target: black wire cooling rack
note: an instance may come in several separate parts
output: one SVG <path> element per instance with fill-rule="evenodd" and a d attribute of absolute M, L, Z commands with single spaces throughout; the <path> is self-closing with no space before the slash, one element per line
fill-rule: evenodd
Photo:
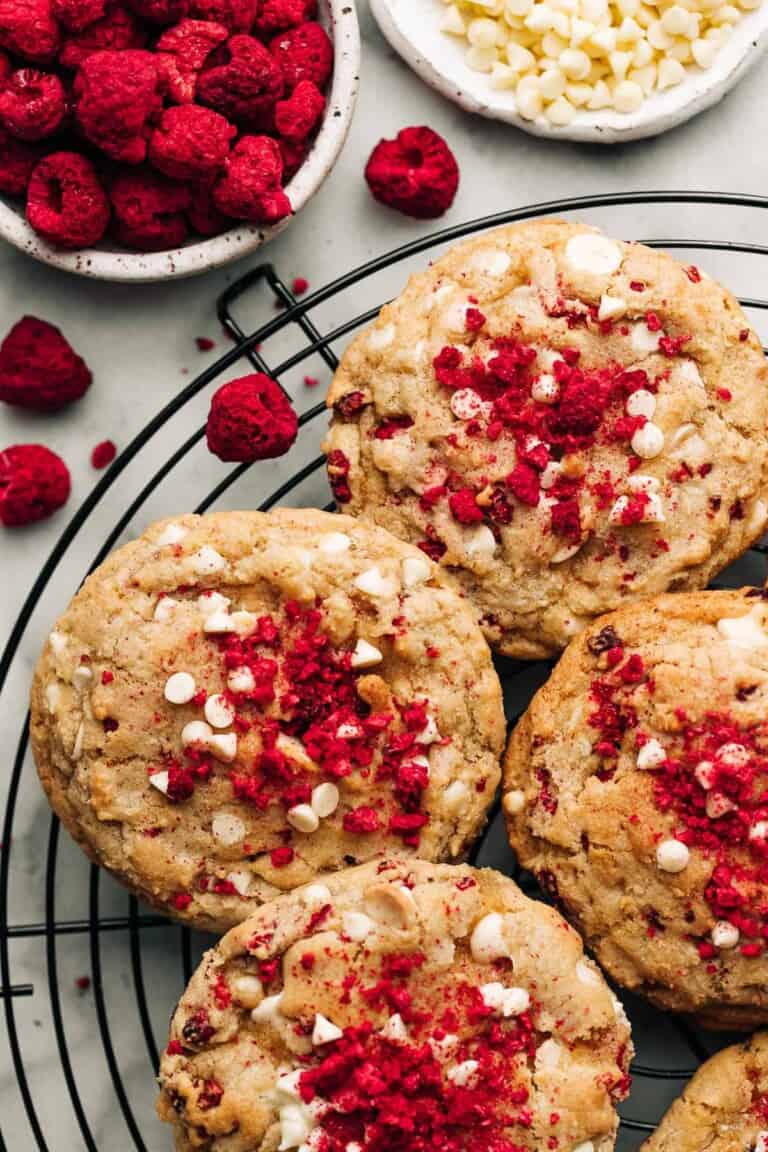
<path fill-rule="evenodd" d="M 408 273 L 461 237 L 513 221 L 553 215 L 581 218 L 615 233 L 674 251 L 736 289 L 758 330 L 768 322 L 764 283 L 768 268 L 768 198 L 704 193 L 652 192 L 572 199 L 511 211 L 438 232 L 377 258 L 298 301 L 272 264 L 258 265 L 227 289 L 218 300 L 218 317 L 233 345 L 181 391 L 128 445 L 71 519 L 31 588 L 0 660 L 0 746 L 7 751 L 6 802 L 0 868 L 0 997 L 3 1001 L 7 1038 L 0 1069 L 3 1131 L 0 1146 L 16 1152 L 157 1152 L 171 1142 L 153 1115 L 154 1077 L 171 1010 L 209 940 L 148 911 L 83 857 L 48 814 L 28 752 L 26 696 L 31 664 L 51 623 L 84 576 L 82 556 L 93 555 L 93 568 L 121 541 L 157 517 L 195 508 L 273 506 L 279 503 L 327 506 L 329 495 L 318 447 L 325 426 L 323 402 L 301 412 L 299 441 L 286 460 L 236 468 L 225 473 L 203 448 L 204 416 L 212 387 L 252 366 L 278 378 L 300 407 L 312 391 L 301 382 L 302 374 L 329 377 L 349 336 L 375 317 L 383 302 L 399 291 Z M 635 1149 L 700 1062 L 725 1041 L 622 995 L 633 1022 L 637 1052 L 632 1099 L 623 1107 L 619 1149 Z M 510 723 L 547 676 L 550 666 L 499 661 Z M 475 853 L 475 861 L 516 873 L 499 819 L 495 819 Z M 764 549 L 758 547 L 721 578 L 725 582 L 764 582 Z"/>

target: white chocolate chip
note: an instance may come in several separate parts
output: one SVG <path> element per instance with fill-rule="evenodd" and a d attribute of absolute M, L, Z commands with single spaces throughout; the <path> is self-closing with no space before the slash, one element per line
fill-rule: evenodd
<path fill-rule="evenodd" d="M 222 762 L 229 763 L 235 760 L 237 753 L 237 737 L 235 733 L 216 733 L 208 737 L 207 746 L 214 758 Z"/>
<path fill-rule="evenodd" d="M 627 478 L 627 485 L 632 492 L 642 492 L 648 495 L 658 494 L 660 487 L 660 480 L 651 475 L 642 473 L 635 473 Z"/>
<path fill-rule="evenodd" d="M 93 678 L 93 674 L 90 668 L 87 664 L 79 664 L 75 669 L 72 676 L 72 681 L 74 686 L 79 692 L 83 692 L 90 684 Z"/>
<path fill-rule="evenodd" d="M 352 542 L 350 537 L 344 533 L 333 532 L 321 536 L 318 542 L 318 548 L 323 552 L 330 555 L 337 555 L 349 550 Z"/>
<path fill-rule="evenodd" d="M 260 1002 L 263 997 L 263 987 L 259 978 L 253 975 L 243 975 L 233 980 L 232 989 L 237 1000 L 246 1008 L 253 1008 Z"/>
<path fill-rule="evenodd" d="M 206 745 L 212 734 L 212 730 L 208 724 L 202 721 L 195 720 L 187 723 L 183 728 L 181 734 L 181 741 L 184 746 L 188 746 L 198 744 Z"/>
<path fill-rule="evenodd" d="M 536 1064 L 545 1069 L 551 1070 L 555 1068 L 559 1065 L 562 1055 L 563 1050 L 560 1044 L 556 1041 L 552 1039 L 546 1039 L 539 1047 L 536 1054 Z"/>
<path fill-rule="evenodd" d="M 320 905 L 322 906 L 331 903 L 332 897 L 330 889 L 325 884 L 311 884 L 301 890 L 300 895 L 302 903 L 309 906 Z"/>
<path fill-rule="evenodd" d="M 234 631 L 241 636 L 249 636 L 255 629 L 257 624 L 258 618 L 255 614 L 245 610 L 239 610 L 231 614 L 231 619 Z"/>
<path fill-rule="evenodd" d="M 713 787 L 716 777 L 716 770 L 712 762 L 707 760 L 703 760 L 697 764 L 694 770 L 694 777 L 704 791 L 708 791 Z"/>
<path fill-rule="evenodd" d="M 388 927 L 399 930 L 406 930 L 415 922 L 417 913 L 416 903 L 409 889 L 402 885 L 380 883 L 373 885 L 366 890 L 364 898 L 364 906 L 368 915 L 376 922 Z"/>
<path fill-rule="evenodd" d="M 749 650 L 759 649 L 768 645 L 768 636 L 764 629 L 764 608 L 757 604 L 748 614 L 735 618 L 723 618 L 717 622 L 717 629 L 733 648 Z"/>
<path fill-rule="evenodd" d="M 584 960 L 579 960 L 576 964 L 575 969 L 577 978 L 579 982 L 585 985 L 594 987 L 602 985 L 602 981 L 598 972 Z"/>
<path fill-rule="evenodd" d="M 469 1059 L 449 1069 L 446 1075 L 450 1081 L 460 1087 L 466 1087 L 476 1080 L 479 1067 L 479 1062 L 473 1059 Z"/>
<path fill-rule="evenodd" d="M 601 321 L 611 320 L 621 316 L 627 311 L 627 302 L 623 297 L 613 296 L 607 293 L 601 295 L 598 313 L 598 320 Z"/>
<path fill-rule="evenodd" d="M 393 342 L 395 335 L 395 328 L 393 324 L 386 324 L 379 327 L 372 328 L 368 335 L 368 344 L 369 348 L 376 351 L 381 350 L 387 347 Z"/>
<path fill-rule="evenodd" d="M 719 949 L 726 950 L 732 949 L 739 943 L 740 937 L 740 932 L 738 928 L 726 921 L 718 921 L 714 926 L 711 933 L 711 939 L 714 946 Z"/>
<path fill-rule="evenodd" d="M 280 1008 L 282 1000 L 282 992 L 265 998 L 251 1011 L 251 1019 L 255 1022 L 273 1022 L 281 1015 Z"/>
<path fill-rule="evenodd" d="M 472 268 L 481 274 L 491 277 L 499 277 L 505 274 L 511 263 L 511 257 L 504 250 L 496 248 L 481 248 L 473 253 L 469 261 Z"/>
<path fill-rule="evenodd" d="M 450 409 L 454 416 L 461 421 L 469 421 L 475 419 L 488 412 L 489 407 L 473 389 L 466 388 L 453 391 L 450 400 Z"/>
<path fill-rule="evenodd" d="M 401 1042 L 406 1042 L 409 1038 L 408 1032 L 405 1024 L 400 1014 L 394 1013 L 389 1017 L 387 1021 L 380 1030 L 380 1034 L 390 1041 Z"/>
<path fill-rule="evenodd" d="M 685 870 L 690 860 L 690 852 L 688 847 L 681 841 L 674 839 L 669 839 L 661 842 L 658 846 L 656 852 L 656 858 L 658 866 L 661 870 L 670 873 L 679 873 Z"/>
<path fill-rule="evenodd" d="M 149 782 L 152 786 L 163 794 L 167 795 L 169 783 L 169 771 L 163 770 L 149 775 Z"/>
<path fill-rule="evenodd" d="M 464 539 L 464 545 L 466 553 L 471 556 L 484 556 L 492 555 L 496 550 L 496 541 L 492 531 L 487 525 L 481 524 L 472 529 L 465 530 Z"/>
<path fill-rule="evenodd" d="M 745 766 L 751 759 L 751 753 L 744 745 L 734 742 L 730 742 L 720 747 L 717 751 L 716 758 L 720 761 L 736 767 Z"/>
<path fill-rule="evenodd" d="M 300 804 L 293 807 L 288 810 L 286 819 L 289 824 L 298 831 L 306 834 L 310 834 L 316 831 L 319 826 L 319 819 L 317 814 L 309 804 Z"/>
<path fill-rule="evenodd" d="M 196 684 L 192 675 L 186 672 L 176 672 L 167 679 L 164 689 L 165 700 L 175 705 L 182 705 L 190 702 L 196 693 Z"/>
<path fill-rule="evenodd" d="M 768 821 L 758 821 L 750 828 L 749 835 L 749 840 L 756 842 L 762 842 L 768 839 Z"/>
<path fill-rule="evenodd" d="M 646 322 L 638 322 L 633 325 L 630 332 L 630 343 L 633 352 L 640 356 L 645 356 L 658 351 L 659 345 L 659 340 L 662 334 L 660 331 L 652 332 L 647 326 Z"/>
<path fill-rule="evenodd" d="M 383 661 L 383 654 L 378 648 L 371 644 L 363 638 L 358 638 L 355 648 L 352 653 L 350 663 L 353 668 L 363 669 L 375 666 Z"/>
<path fill-rule="evenodd" d="M 246 666 L 242 666 L 231 671 L 228 676 L 227 683 L 229 690 L 235 693 L 248 693 L 253 691 L 255 687 L 255 679 L 251 670 Z"/>
<path fill-rule="evenodd" d="M 558 400 L 560 393 L 560 386 L 554 376 L 549 373 L 542 373 L 533 383 L 531 387 L 531 395 L 533 400 L 538 403 L 549 404 L 553 404 Z"/>
<path fill-rule="evenodd" d="M 402 563 L 402 576 L 405 587 L 410 588 L 418 585 L 431 578 L 433 570 L 432 564 L 426 556 L 409 556 L 404 559 Z"/>
<path fill-rule="evenodd" d="M 551 563 L 556 564 L 562 563 L 571 558 L 579 552 L 583 546 L 583 540 L 572 544 L 565 545 L 555 551 L 551 558 Z"/>
<path fill-rule="evenodd" d="M 707 815 L 711 819 L 715 820 L 718 819 L 734 810 L 736 806 L 725 794 L 717 792 L 710 792 L 707 797 L 705 806 Z"/>
<path fill-rule="evenodd" d="M 229 598 L 214 590 L 202 593 L 197 600 L 198 608 L 204 616 L 208 616 L 216 612 L 226 612 L 229 608 L 231 602 Z"/>
<path fill-rule="evenodd" d="M 204 618 L 203 631 L 207 634 L 226 634 L 235 631 L 235 627 L 233 617 L 226 612 L 214 612 Z"/>
<path fill-rule="evenodd" d="M 442 798 L 447 811 L 451 813 L 455 813 L 461 810 L 469 798 L 469 792 L 467 786 L 463 781 L 455 780 L 446 788 Z"/>
<path fill-rule="evenodd" d="M 212 575 L 222 571 L 226 567 L 227 562 L 221 554 L 209 545 L 204 545 L 191 557 L 193 569 L 197 575 L 202 576 Z"/>
<path fill-rule="evenodd" d="M 625 406 L 627 414 L 631 416 L 643 416 L 651 420 L 656 410 L 657 403 L 654 394 L 648 390 L 643 388 L 639 388 L 632 392 L 627 398 Z"/>
<path fill-rule="evenodd" d="M 525 989 L 517 987 L 509 988 L 498 982 L 492 982 L 481 986 L 479 990 L 485 1005 L 492 1010 L 505 1018 L 516 1016 L 526 1012 L 530 1006 L 530 996 Z"/>
<path fill-rule="evenodd" d="M 396 581 L 391 578 L 384 576 L 378 566 L 374 566 L 360 574 L 353 583 L 357 589 L 367 595 L 374 598 L 384 598 L 393 596 L 398 592 Z"/>
<path fill-rule="evenodd" d="M 470 948 L 473 958 L 480 963 L 490 963 L 498 959 L 510 957 L 509 949 L 503 934 L 503 917 L 497 912 L 486 914 L 475 926 L 470 937 Z"/>
<path fill-rule="evenodd" d="M 212 822 L 212 834 L 219 842 L 226 846 L 231 846 L 241 842 L 246 834 L 246 826 L 240 818 L 232 814 L 224 812 L 217 812 L 214 816 Z"/>
<path fill-rule="evenodd" d="M 639 770 L 644 770 L 653 769 L 660 766 L 667 759 L 667 754 L 663 745 L 656 738 L 651 738 L 640 748 L 637 754 L 636 765 Z"/>
<path fill-rule="evenodd" d="M 768 1131 L 760 1131 L 757 1135 L 755 1147 L 755 1152 L 768 1152 Z"/>
<path fill-rule="evenodd" d="M 178 543 L 185 538 L 188 533 L 188 529 L 182 525 L 174 522 L 167 524 L 157 539 L 156 543 L 159 547 Z"/>
<path fill-rule="evenodd" d="M 208 697 L 204 706 L 205 719 L 212 727 L 221 729 L 229 727 L 233 723 L 235 716 L 235 710 L 223 694 L 217 693 Z"/>
<path fill-rule="evenodd" d="M 312 1123 L 311 1116 L 307 1108 L 301 1103 L 288 1103 L 279 1109 L 280 1132 L 281 1140 L 278 1146 L 278 1152 L 287 1152 L 291 1149 L 298 1149 L 304 1142 L 311 1131 Z"/>
<path fill-rule="evenodd" d="M 55 682 L 51 682 L 46 685 L 45 692 L 46 703 L 49 712 L 54 715 L 60 702 L 61 695 L 59 685 Z"/>
<path fill-rule="evenodd" d="M 179 605 L 180 601 L 169 596 L 161 596 L 156 603 L 153 615 L 153 619 L 158 622 L 164 622 L 171 618 Z"/>
<path fill-rule="evenodd" d="M 594 1145 L 592 1141 L 586 1141 L 577 1145 L 573 1148 L 572 1152 L 595 1152 Z"/>
<path fill-rule="evenodd" d="M 311 809 L 322 819 L 329 817 L 338 807 L 340 796 L 338 787 L 330 782 L 325 782 L 318 785 L 312 790 L 311 799 Z"/>
<path fill-rule="evenodd" d="M 601 276 L 611 274 L 618 270 L 622 261 L 622 251 L 617 243 L 597 233 L 585 232 L 572 236 L 566 244 L 565 258 L 576 271 Z"/>
<path fill-rule="evenodd" d="M 660 497 L 654 492 L 646 493 L 648 498 L 642 510 L 641 523 L 665 523 L 665 514 Z M 620 496 L 613 505 L 609 514 L 609 519 L 612 524 L 624 525 L 624 517 L 630 506 L 629 496 Z"/>
<path fill-rule="evenodd" d="M 518 815 L 525 809 L 526 803 L 525 791 L 515 789 L 508 792 L 504 795 L 503 804 L 505 812 L 509 815 Z"/>
<path fill-rule="evenodd" d="M 64 653 L 68 644 L 68 637 L 62 633 L 54 631 L 49 634 L 49 643 L 54 655 L 60 655 Z"/>
<path fill-rule="evenodd" d="M 228 873 L 226 877 L 227 881 L 234 887 L 236 892 L 243 898 L 247 895 L 251 887 L 252 877 L 248 871 L 241 869 Z"/>
<path fill-rule="evenodd" d="M 561 463 L 556 461 L 551 461 L 545 467 L 540 476 L 540 484 L 542 489 L 546 491 L 552 488 L 562 476 L 563 468 Z"/>
<path fill-rule="evenodd" d="M 662 452 L 664 445 L 664 434 L 660 427 L 651 421 L 647 421 L 644 425 L 635 432 L 631 440 L 631 447 L 636 454 L 644 459 L 653 459 Z"/>
<path fill-rule="evenodd" d="M 427 718 L 425 726 L 415 735 L 415 743 L 423 745 L 427 745 L 441 741 L 441 735 L 434 717 L 431 713 L 427 713 Z"/>
<path fill-rule="evenodd" d="M 275 1087 L 279 1094 L 293 1100 L 301 1100 L 300 1083 L 303 1070 L 300 1067 L 287 1073 L 284 1073 L 278 1076 Z"/>
<path fill-rule="evenodd" d="M 312 1035 L 312 1042 L 313 1046 L 321 1046 L 335 1041 L 339 1039 L 343 1036 L 343 1031 L 331 1021 L 318 1012 L 315 1017 L 314 1025 Z"/>
<path fill-rule="evenodd" d="M 373 922 L 368 916 L 363 913 L 350 911 L 342 913 L 342 928 L 344 935 L 354 942 L 361 942 L 369 935 L 374 926 Z"/>

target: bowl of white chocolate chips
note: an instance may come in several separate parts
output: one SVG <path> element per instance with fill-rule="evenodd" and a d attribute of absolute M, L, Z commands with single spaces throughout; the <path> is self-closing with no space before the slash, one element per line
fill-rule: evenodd
<path fill-rule="evenodd" d="M 427 83 L 469 111 L 502 120 L 534 134 L 578 141 L 612 143 L 655 135 L 681 123 L 720 100 L 768 45 L 768 3 L 761 0 L 376 0 L 371 0 L 371 9 L 390 44 Z"/>

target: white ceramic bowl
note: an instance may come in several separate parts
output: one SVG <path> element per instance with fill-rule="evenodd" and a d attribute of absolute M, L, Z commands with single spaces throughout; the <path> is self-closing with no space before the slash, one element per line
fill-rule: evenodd
<path fill-rule="evenodd" d="M 26 221 L 22 202 L 0 196 L 0 237 L 37 259 L 58 268 L 96 279 L 129 282 L 149 282 L 191 276 L 220 266 L 251 253 L 288 226 L 292 216 L 267 229 L 244 223 L 210 239 L 192 240 L 179 249 L 150 253 L 129 252 L 107 245 L 71 252 L 49 245 L 33 231 Z M 351 0 L 321 0 L 322 19 L 334 43 L 334 70 L 324 120 L 310 152 L 302 166 L 285 188 L 295 216 L 317 191 L 331 170 L 342 148 L 350 126 L 358 92 L 360 59 L 360 36 L 355 7 Z"/>
<path fill-rule="evenodd" d="M 467 110 L 512 124 L 531 134 L 559 139 L 596 143 L 616 143 L 656 135 L 682 123 L 720 100 L 768 46 L 768 0 L 764 0 L 761 7 L 745 14 L 717 55 L 712 67 L 705 72 L 693 67 L 682 82 L 676 87 L 651 95 L 636 113 L 622 114 L 609 109 L 596 112 L 578 111 L 574 120 L 566 126 L 554 126 L 543 117 L 532 121 L 522 118 L 517 110 L 514 92 L 491 89 L 488 75 L 473 71 L 466 62 L 466 41 L 442 33 L 439 28 L 445 6 L 438 0 L 371 0 L 371 8 L 385 37 L 406 62 L 432 87 Z"/>

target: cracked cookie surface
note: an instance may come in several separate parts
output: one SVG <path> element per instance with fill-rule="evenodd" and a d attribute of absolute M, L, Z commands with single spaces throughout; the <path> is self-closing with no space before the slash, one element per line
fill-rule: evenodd
<path fill-rule="evenodd" d="M 548 1147 L 611 1152 L 618 1123 L 614 1105 L 626 1094 L 632 1049 L 627 1018 L 595 965 L 584 957 L 580 938 L 553 909 L 526 898 L 512 881 L 494 871 L 397 859 L 362 865 L 276 899 L 230 933 L 203 959 L 172 1017 L 170 1040 L 161 1060 L 159 1114 L 176 1127 L 178 1152 L 274 1152 L 276 1148 L 318 1152 L 520 1152 Z"/>
<path fill-rule="evenodd" d="M 328 394 L 334 417 L 325 447 L 331 484 L 340 507 L 381 524 L 441 562 L 478 606 L 489 643 L 507 656 L 539 659 L 556 653 L 593 618 L 630 600 L 669 591 L 699 588 L 758 538 L 765 526 L 768 510 L 761 498 L 767 472 L 768 374 L 760 344 L 733 295 L 702 273 L 642 245 L 612 240 L 579 224 L 546 221 L 503 228 L 463 243 L 411 280 L 405 290 L 347 350 Z"/>
<path fill-rule="evenodd" d="M 666 1009 L 693 1014 L 708 1027 L 754 1028 L 768 1021 L 768 804 L 768 605 L 760 589 L 665 595 L 604 616 L 571 644 L 513 732 L 504 762 L 503 801 L 511 843 L 523 865 L 533 871 L 579 929 L 608 975 Z"/>
<path fill-rule="evenodd" d="M 86 582 L 51 634 L 37 668 L 32 693 L 32 743 L 40 775 L 54 809 L 87 852 L 150 902 L 175 916 L 204 926 L 225 928 L 241 921 L 265 900 L 326 872 L 394 850 L 431 859 L 459 860 L 484 823 L 497 786 L 505 731 L 500 686 L 474 613 L 423 554 L 372 525 L 312 510 L 281 510 L 269 513 L 229 512 L 163 521 L 112 555 Z"/>

